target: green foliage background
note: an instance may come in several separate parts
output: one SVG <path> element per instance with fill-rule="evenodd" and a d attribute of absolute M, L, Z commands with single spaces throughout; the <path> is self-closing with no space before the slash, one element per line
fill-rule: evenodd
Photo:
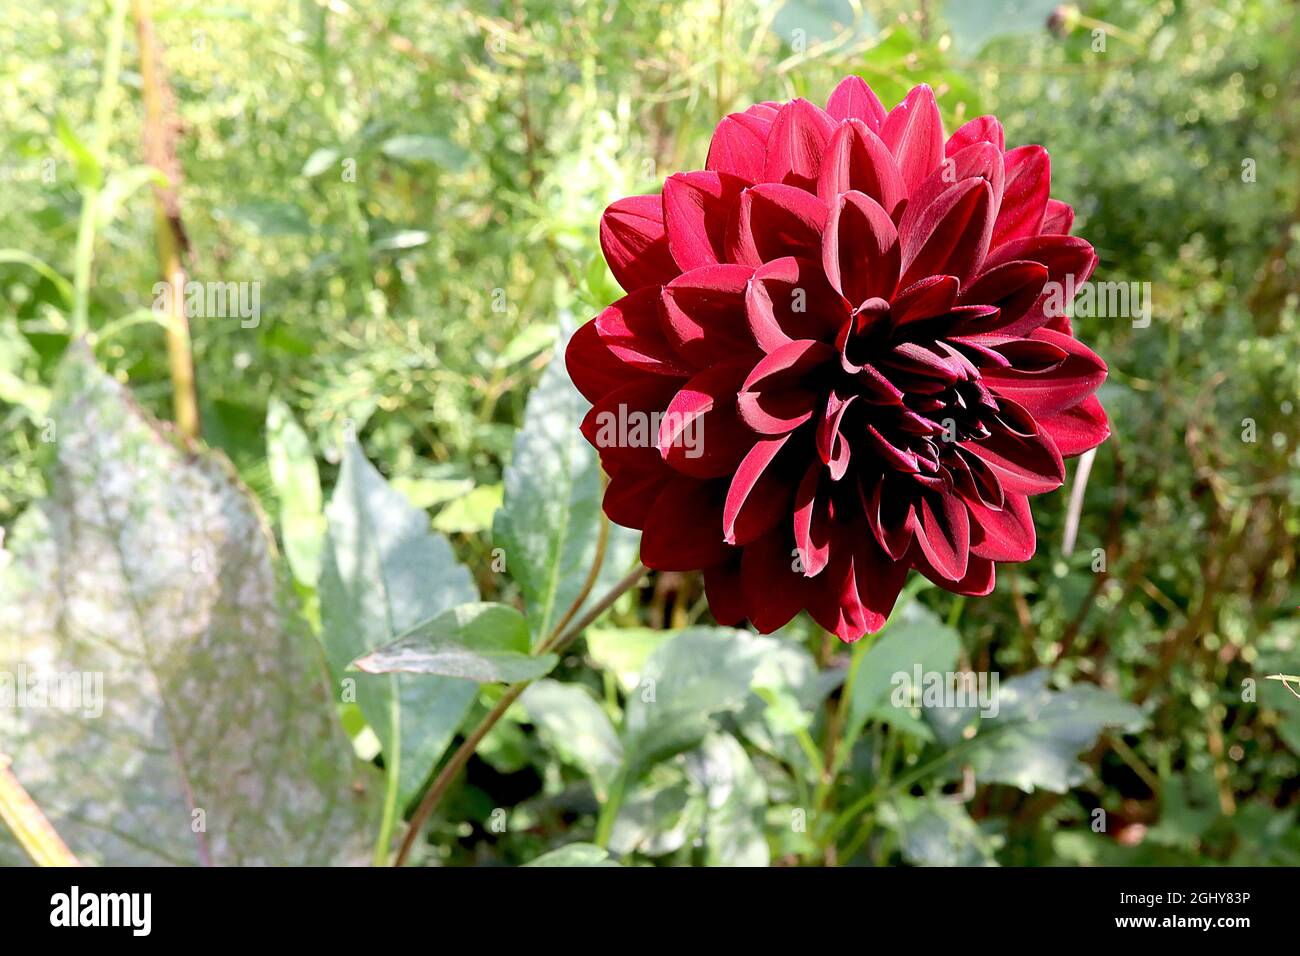
<path fill-rule="evenodd" d="M 667 3 L 243 0 L 224 5 L 175 1 L 154 9 L 181 120 L 181 206 L 196 280 L 261 283 L 261 323 L 198 318 L 191 323 L 205 443 L 224 452 L 273 519 L 291 560 L 320 561 L 318 534 L 300 547 L 287 540 L 322 513 L 276 494 L 277 423 L 297 421 L 327 494 L 338 482 L 344 438 L 353 434 L 385 480 L 449 539 L 484 600 L 526 605 L 527 584 L 494 568 L 493 521 L 526 403 L 562 327 L 573 327 L 619 295 L 595 240 L 600 211 L 616 197 L 652 190 L 672 170 L 701 167 L 714 122 L 727 111 L 800 94 L 821 103 L 843 73 L 860 72 L 890 106 L 917 81 L 935 86 L 948 126 L 994 111 L 1014 143 L 1041 142 L 1052 152 L 1053 194 L 1076 206 L 1076 230 L 1098 248 L 1098 279 L 1151 283 L 1154 319 L 1146 329 L 1119 319 L 1078 319 L 1075 329 L 1112 368 L 1101 394 L 1114 426 L 1092 469 L 1075 553 L 1061 554 L 1068 489 L 1035 501 L 1039 554 L 1002 574 L 995 594 L 963 604 L 933 589 L 916 597 L 917 634 L 955 628 L 954 664 L 1050 684 L 1031 692 L 1094 715 L 1063 794 L 1032 786 L 979 758 L 932 760 L 940 732 L 898 726 L 867 709 L 836 781 L 818 780 L 804 740 L 820 751 L 835 718 L 824 697 L 867 654 L 829 645 L 802 620 L 774 639 L 717 636 L 719 690 L 740 681 L 741 697 L 700 704 L 705 725 L 684 755 L 638 730 L 636 674 L 667 631 L 710 624 L 697 577 L 663 574 L 620 602 L 491 733 L 435 817 L 420 859 L 429 863 L 523 863 L 560 844 L 589 843 L 622 759 L 657 764 L 626 802 L 613 836 L 623 862 L 1131 864 L 1300 863 L 1300 703 L 1266 675 L 1299 672 L 1300 390 L 1300 69 L 1294 4 L 1283 0 L 1102 0 L 1049 17 L 1053 3 L 701 0 Z M 0 61 L 0 526 L 49 495 L 41 433 L 71 325 L 58 275 L 71 279 L 80 203 L 76 154 L 92 136 L 109 3 L 5 3 Z M 158 417 L 170 417 L 171 389 L 162 328 L 148 317 L 158 270 L 149 190 L 125 188 L 142 157 L 139 59 L 130 31 L 108 136 L 106 179 L 123 187 L 99 231 L 89 309 L 94 356 Z M 848 834 L 790 825 L 791 810 L 815 804 L 845 813 L 874 792 Z M 833 678 L 764 682 L 748 659 L 781 660 L 781 647 Z M 294 561 L 302 611 L 319 630 L 322 598 Z M 749 822 L 723 818 L 731 794 L 748 794 Z M 486 684 L 468 714 L 481 717 L 500 691 Z M 974 790 L 962 786 L 961 765 L 976 768 Z"/>

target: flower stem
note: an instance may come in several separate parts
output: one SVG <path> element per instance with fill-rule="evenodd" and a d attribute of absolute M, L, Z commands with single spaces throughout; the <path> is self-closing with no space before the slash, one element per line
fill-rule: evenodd
<path fill-rule="evenodd" d="M 81 865 L 46 817 L 9 768 L 11 758 L 0 753 L 0 818 L 13 832 L 19 843 L 37 866 L 57 866 L 76 867 Z"/>
<path fill-rule="evenodd" d="M 108 34 L 104 69 L 94 109 L 95 127 L 92 154 L 100 168 L 93 182 L 84 187 L 75 248 L 74 269 L 74 296 L 71 329 L 74 338 L 85 335 L 88 330 L 89 292 L 95 233 L 105 156 L 112 113 L 120 73 L 128 0 L 114 0 Z"/>
<path fill-rule="evenodd" d="M 618 813 L 624 801 L 627 783 L 626 772 L 622 771 L 618 775 L 612 785 L 607 799 L 602 806 L 599 814 L 595 833 L 594 842 L 602 848 L 607 848 Z"/>

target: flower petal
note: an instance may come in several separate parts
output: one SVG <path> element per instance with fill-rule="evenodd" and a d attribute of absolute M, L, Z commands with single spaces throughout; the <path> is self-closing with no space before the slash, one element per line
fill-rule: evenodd
<path fill-rule="evenodd" d="M 839 193 L 856 190 L 872 197 L 890 214 L 906 198 L 907 192 L 895 158 L 883 141 L 863 121 L 851 119 L 841 125 L 831 137 L 817 182 L 817 195 L 828 207 Z"/>
<path fill-rule="evenodd" d="M 726 484 L 719 481 L 700 481 L 680 474 L 669 479 L 650 510 L 642 535 L 640 553 L 642 561 L 650 568 L 665 571 L 690 571 L 719 564 L 728 558 L 730 550 L 721 537 L 721 516 Z"/>
<path fill-rule="evenodd" d="M 827 209 L 816 197 L 797 187 L 773 183 L 764 183 L 745 190 L 741 195 L 728 226 L 726 249 L 728 261 L 755 266 L 785 256 L 793 256 L 816 259 L 820 258 L 821 234 L 826 221 Z"/>
<path fill-rule="evenodd" d="M 911 89 L 905 99 L 888 114 L 882 125 L 881 138 L 897 158 L 902 177 L 909 194 L 928 177 L 944 158 L 944 139 L 942 122 L 932 89 L 925 83 Z"/>
<path fill-rule="evenodd" d="M 840 194 L 832 207 L 822 239 L 822 263 L 826 277 L 834 288 L 855 308 L 872 298 L 889 298 L 897 285 L 901 255 L 897 231 L 889 215 L 881 205 L 863 193 L 851 191 Z"/>
<path fill-rule="evenodd" d="M 992 247 L 1014 239 L 1038 235 L 1041 229 L 1050 193 L 1050 160 L 1047 150 L 1038 145 L 1026 145 L 1006 152 L 1004 156 L 1006 178 L 1001 203 L 993 231 Z"/>
<path fill-rule="evenodd" d="M 1096 391 L 1107 376 L 1107 366 L 1097 355 L 1073 337 L 1045 329 L 1038 329 L 1030 339 L 1019 341 L 1044 343 L 1064 353 L 1064 359 L 1047 369 L 1039 371 L 1025 370 L 1022 363 L 1014 362 L 1011 368 L 985 370 L 983 379 L 996 395 L 1009 398 L 1021 405 L 1036 418 L 1056 413 L 1075 406 Z"/>
<path fill-rule="evenodd" d="M 1096 396 L 1092 395 L 1077 405 L 1053 414 L 1045 415 L 1038 419 L 1039 427 L 1050 436 L 1063 457 L 1072 457 L 1099 445 L 1108 438 L 1111 432 L 1106 414 Z"/>
<path fill-rule="evenodd" d="M 866 82 L 860 76 L 850 75 L 841 81 L 828 99 L 826 111 L 834 120 L 841 121 L 852 119 L 859 120 L 874 132 L 879 130 L 885 119 L 886 112 L 879 99 Z"/>
<path fill-rule="evenodd" d="M 770 353 L 796 339 L 812 339 L 831 342 L 850 315 L 849 306 L 827 280 L 821 264 L 809 259 L 783 257 L 763 264 L 754 273 L 745 294 L 746 317 L 753 337 L 764 351 Z"/>
<path fill-rule="evenodd" d="M 756 360 L 761 353 L 750 331 L 745 312 L 745 291 L 755 269 L 748 266 L 724 264 L 697 268 L 676 278 L 663 288 L 661 294 L 666 340 L 692 369 L 702 369 L 714 364 L 750 355 Z"/>
<path fill-rule="evenodd" d="M 781 108 L 767 138 L 763 175 L 764 182 L 784 184 L 815 192 L 817 179 L 827 144 L 835 128 L 835 122 L 821 109 L 805 99 L 796 98 Z"/>
<path fill-rule="evenodd" d="M 660 285 L 668 281 L 680 271 L 672 259 L 664 230 L 661 196 L 629 196 L 612 203 L 603 214 L 600 227 L 600 242 L 606 261 L 619 284 L 629 293 L 650 285 Z"/>
<path fill-rule="evenodd" d="M 666 180 L 663 193 L 663 212 L 670 251 L 678 267 L 684 271 L 724 261 L 725 255 L 724 243 L 726 228 L 733 208 L 747 183 L 738 177 L 711 171 L 677 173 Z"/>
<path fill-rule="evenodd" d="M 969 555 L 970 531 L 970 515 L 964 500 L 952 494 L 923 492 L 917 505 L 918 520 L 915 531 L 915 540 L 933 569 L 946 580 L 958 581 L 966 574 Z"/>
<path fill-rule="evenodd" d="M 1024 561 L 1033 556 L 1036 548 L 1036 534 L 1028 497 L 1020 494 L 1006 496 L 1003 508 L 995 510 L 977 500 L 965 499 L 971 515 L 971 554 L 994 561 Z"/>
<path fill-rule="evenodd" d="M 903 275 L 899 285 L 904 288 L 922 278 L 939 274 L 954 275 L 963 283 L 978 270 L 988 249 L 993 224 L 992 189 L 988 181 L 980 177 L 971 177 L 954 184 L 929 206 L 909 232 L 901 236 Z"/>
<path fill-rule="evenodd" d="M 1047 205 L 1041 229 L 1041 234 L 1051 234 L 1068 235 L 1073 224 L 1075 214 L 1071 206 L 1059 200 L 1049 199 Z"/>
<path fill-rule="evenodd" d="M 767 138 L 777 111 L 767 104 L 757 104 L 744 112 L 728 114 L 716 127 L 706 159 L 706 169 L 739 177 L 749 183 L 762 181 Z"/>
<path fill-rule="evenodd" d="M 789 515 L 788 504 L 794 490 L 785 462 L 778 460 L 778 454 L 791 445 L 792 436 L 787 435 L 758 441 L 739 465 L 728 489 L 723 512 L 723 535 L 728 544 L 746 545 L 754 541 L 778 523 L 784 515 Z"/>
<path fill-rule="evenodd" d="M 972 119 L 956 130 L 948 140 L 945 149 L 945 155 L 951 156 L 973 143 L 984 142 L 993 144 L 1000 154 L 1005 148 L 1005 134 L 1001 123 L 992 115 L 984 115 Z"/>
<path fill-rule="evenodd" d="M 657 438 L 657 446 L 665 461 L 677 472 L 699 478 L 730 476 L 753 443 L 755 436 L 739 417 L 736 405 L 737 394 L 749 369 L 748 360 L 715 365 L 700 372 L 683 384 L 666 408 Z"/>

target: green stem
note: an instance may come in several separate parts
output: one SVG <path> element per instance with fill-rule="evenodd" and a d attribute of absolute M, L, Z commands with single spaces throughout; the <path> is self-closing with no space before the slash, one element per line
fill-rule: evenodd
<path fill-rule="evenodd" d="M 627 783 L 626 771 L 619 773 L 611 787 L 608 797 L 602 806 L 599 815 L 594 840 L 597 845 L 603 848 L 607 848 L 618 813 L 624 801 Z"/>
<path fill-rule="evenodd" d="M 104 70 L 96 101 L 94 115 L 95 127 L 92 154 L 101 168 L 94 181 L 84 189 L 75 250 L 74 269 L 74 297 L 72 321 L 73 337 L 83 336 L 88 330 L 89 291 L 96 223 L 108 135 L 120 71 L 127 13 L 129 0 L 114 0 L 109 28 Z"/>
<path fill-rule="evenodd" d="M 386 748 L 384 753 L 386 774 L 384 802 L 380 828 L 374 850 L 373 865 L 378 867 L 387 865 L 397 816 L 400 781 L 400 746 Z M 400 727 L 401 708 L 398 677 L 395 673 L 391 678 L 390 701 L 390 726 Z"/>

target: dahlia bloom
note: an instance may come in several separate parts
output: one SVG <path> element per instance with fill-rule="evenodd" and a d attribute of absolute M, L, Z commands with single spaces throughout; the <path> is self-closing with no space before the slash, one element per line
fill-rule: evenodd
<path fill-rule="evenodd" d="M 672 174 L 660 194 L 622 198 L 605 210 L 599 234 L 606 261 L 627 294 L 577 331 L 566 352 L 568 373 L 593 407 L 582 426 L 610 477 L 603 505 L 612 522 L 642 530 L 641 559 L 652 569 L 703 572 L 710 607 L 721 624 L 749 622 L 766 634 L 804 610 L 846 642 L 881 628 L 911 568 L 956 594 L 985 595 L 993 588 L 996 561 L 1025 561 L 1036 549 L 1029 497 L 1057 489 L 1064 481 L 1063 459 L 1097 446 L 1110 431 L 1095 395 L 1107 367 L 1047 305 L 1054 284 L 1086 282 L 1098 260 L 1089 242 L 1069 236 L 1074 210 L 1050 196 L 1049 156 L 1040 145 L 1005 149 L 1003 126 L 990 115 L 971 120 L 946 139 L 933 92 L 921 84 L 889 113 L 863 80 L 850 75 L 831 94 L 825 110 L 805 100 L 760 104 L 723 118 L 713 136 L 704 170 Z"/>

